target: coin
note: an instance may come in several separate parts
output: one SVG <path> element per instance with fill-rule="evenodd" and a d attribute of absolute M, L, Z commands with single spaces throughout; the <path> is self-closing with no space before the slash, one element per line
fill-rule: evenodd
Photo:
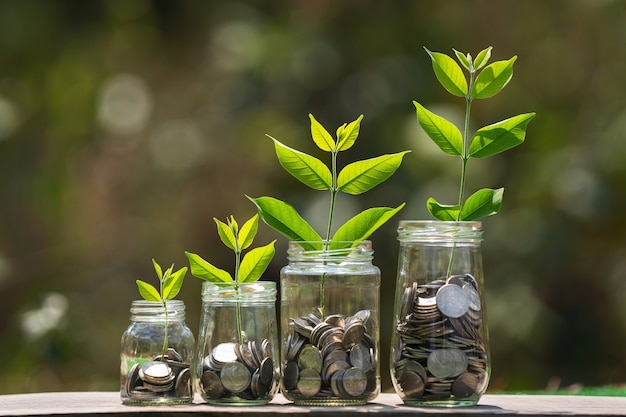
<path fill-rule="evenodd" d="M 205 395 L 212 399 L 219 399 L 225 394 L 225 390 L 220 378 L 218 374 L 212 371 L 204 371 L 201 376 L 200 383 L 202 389 Z"/>
<path fill-rule="evenodd" d="M 299 378 L 299 368 L 297 362 L 290 361 L 285 365 L 283 372 L 283 384 L 285 389 L 289 391 L 290 390 L 296 390 Z"/>
<path fill-rule="evenodd" d="M 346 392 L 350 396 L 357 397 L 363 394 L 367 386 L 367 377 L 364 371 L 358 368 L 352 367 L 344 371 L 342 376 L 341 383 L 342 391 Z"/>
<path fill-rule="evenodd" d="M 355 321 L 346 326 L 344 335 L 343 340 L 343 344 L 346 349 L 351 348 L 362 341 L 365 333 L 365 328 L 361 320 Z"/>
<path fill-rule="evenodd" d="M 174 388 L 177 396 L 182 397 L 191 395 L 191 373 L 189 368 L 184 369 L 178 374 Z"/>
<path fill-rule="evenodd" d="M 350 351 L 350 362 L 353 366 L 362 370 L 366 371 L 372 368 L 372 364 L 373 360 L 372 354 L 369 348 L 365 344 L 361 343 L 354 346 Z"/>
<path fill-rule="evenodd" d="M 477 376 L 471 373 L 463 373 L 453 382 L 452 387 L 452 393 L 455 397 L 464 398 L 468 397 L 475 394 L 477 389 L 478 384 L 478 380 Z"/>
<path fill-rule="evenodd" d="M 220 375 L 222 383 L 225 389 L 231 392 L 238 393 L 242 392 L 250 386 L 251 378 L 250 372 L 245 365 L 240 362 L 234 361 L 235 362 L 230 362 L 224 365 Z"/>
<path fill-rule="evenodd" d="M 405 396 L 409 398 L 419 398 L 423 396 L 425 388 L 425 383 L 421 376 L 415 372 L 411 371 L 406 371 L 402 373 L 399 383 Z"/>
<path fill-rule="evenodd" d="M 429 356 L 427 362 L 428 371 L 435 376 L 443 378 L 457 376 L 464 372 L 467 368 L 468 362 L 467 356 L 461 351 L 457 349 L 436 349 Z"/>
<path fill-rule="evenodd" d="M 302 395 L 306 397 L 311 397 L 315 395 L 320 391 L 321 385 L 321 378 L 319 373 L 315 370 L 311 368 L 306 368 L 300 372 L 299 379 L 298 378 L 297 388 Z"/>
<path fill-rule="evenodd" d="M 304 369 L 308 368 L 315 369 L 318 373 L 321 372 L 322 366 L 322 356 L 318 348 L 312 345 L 305 345 L 300 352 L 298 358 L 298 365 L 300 369 Z"/>
<path fill-rule="evenodd" d="M 230 342 L 228 343 L 221 343 L 214 347 L 212 351 L 211 356 L 216 364 L 223 364 L 237 360 L 237 355 L 235 349 L 237 344 Z"/>
<path fill-rule="evenodd" d="M 436 301 L 438 309 L 446 316 L 455 318 L 463 316 L 469 308 L 470 301 L 462 288 L 457 285 L 451 284 L 446 284 L 439 289 L 436 296 Z"/>

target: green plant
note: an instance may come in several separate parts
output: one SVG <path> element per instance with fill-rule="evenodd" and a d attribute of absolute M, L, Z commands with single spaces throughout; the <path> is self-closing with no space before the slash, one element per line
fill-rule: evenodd
<path fill-rule="evenodd" d="M 147 301 L 161 302 L 165 312 L 165 326 L 164 341 L 162 351 L 161 360 L 166 360 L 166 355 L 168 344 L 168 317 L 167 300 L 172 300 L 177 296 L 182 286 L 188 267 L 184 267 L 173 273 L 174 263 L 164 272 L 159 264 L 152 258 L 153 265 L 159 279 L 159 289 L 157 290 L 153 285 L 141 280 L 135 280 L 140 294 Z"/>
<path fill-rule="evenodd" d="M 336 139 L 310 114 L 312 139 L 320 150 L 330 153 L 330 168 L 323 162 L 315 157 L 286 146 L 276 139 L 268 135 L 273 140 L 277 157 L 284 169 L 301 182 L 314 190 L 330 191 L 329 216 L 324 238 L 314 230 L 310 224 L 300 216 L 294 207 L 280 200 L 270 197 L 249 198 L 257 206 L 259 214 L 265 223 L 291 240 L 302 242 L 304 250 L 317 250 L 336 249 L 348 246 L 355 246 L 368 237 L 402 208 L 404 203 L 395 208 L 377 207 L 367 209 L 353 217 L 341 226 L 331 236 L 336 199 L 339 192 L 357 195 L 369 190 L 389 178 L 399 167 L 403 157 L 408 151 L 385 155 L 348 164 L 339 171 L 337 161 L 339 152 L 346 151 L 353 146 L 359 134 L 362 115 L 350 123 L 339 126 L 336 132 Z"/>
<path fill-rule="evenodd" d="M 448 120 L 431 112 L 419 103 L 414 101 L 420 126 L 442 151 L 449 155 L 461 157 L 461 172 L 459 196 L 457 204 L 444 206 L 431 197 L 427 202 L 428 211 L 436 218 L 445 221 L 464 221 L 477 220 L 497 213 L 501 207 L 504 189 L 480 189 L 464 200 L 467 165 L 470 158 L 484 158 L 505 151 L 522 143 L 525 138 L 527 124 L 534 118 L 535 113 L 524 113 L 478 129 L 470 138 L 469 134 L 471 105 L 474 99 L 484 99 L 492 97 L 501 91 L 511 79 L 513 74 L 513 65 L 518 56 L 502 61 L 497 61 L 487 65 L 490 58 L 492 47 L 488 47 L 477 54 L 476 59 L 472 59 L 471 55 L 454 50 L 455 55 L 461 66 L 448 55 L 430 51 L 425 48 L 431 59 L 434 72 L 441 85 L 453 95 L 465 98 L 466 104 L 463 132 Z M 469 74 L 469 79 L 464 75 L 461 65 Z"/>
<path fill-rule="evenodd" d="M 192 276 L 221 285 L 232 285 L 237 292 L 241 283 L 249 283 L 257 281 L 266 270 L 274 255 L 275 251 L 274 246 L 275 240 L 264 246 L 249 250 L 242 258 L 242 252 L 250 247 L 258 230 L 258 213 L 251 218 L 240 227 L 232 215 L 228 218 L 226 223 L 214 217 L 217 227 L 218 235 L 223 243 L 234 252 L 235 257 L 234 276 L 227 271 L 216 267 L 198 255 L 190 252 L 185 252 L 190 264 Z M 239 340 L 242 341 L 243 337 L 241 325 L 241 315 L 240 306 L 237 302 L 237 328 Z"/>

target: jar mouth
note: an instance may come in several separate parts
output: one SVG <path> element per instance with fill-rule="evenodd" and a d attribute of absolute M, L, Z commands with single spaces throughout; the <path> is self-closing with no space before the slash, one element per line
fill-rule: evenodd
<path fill-rule="evenodd" d="M 398 240 L 402 241 L 425 242 L 437 241 L 472 242 L 481 242 L 483 230 L 481 221 L 460 221 L 418 220 L 400 220 L 398 227 Z"/>
<path fill-rule="evenodd" d="M 293 261 L 334 261 L 339 260 L 352 259 L 356 261 L 369 260 L 373 259 L 372 241 L 366 240 L 361 241 L 315 241 L 311 242 L 305 241 L 290 241 L 288 251 L 288 260 Z"/>
<path fill-rule="evenodd" d="M 137 320 L 160 320 L 165 318 L 166 310 L 162 302 L 158 301 L 138 300 L 133 300 L 130 307 L 131 317 Z M 184 320 L 186 307 L 182 300 L 166 300 L 167 314 L 169 320 Z"/>
<path fill-rule="evenodd" d="M 247 283 L 224 282 L 224 283 L 207 282 L 202 283 L 202 298 L 205 300 L 257 300 L 261 301 L 265 300 L 274 302 L 277 292 L 276 283 L 271 281 L 258 281 Z"/>

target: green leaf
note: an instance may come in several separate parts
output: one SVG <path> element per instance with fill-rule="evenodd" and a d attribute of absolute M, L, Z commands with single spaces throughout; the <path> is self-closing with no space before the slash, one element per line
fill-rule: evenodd
<path fill-rule="evenodd" d="M 183 267 L 177 271 L 170 274 L 166 278 L 163 283 L 163 299 L 168 300 L 175 298 L 178 294 L 181 288 L 186 274 L 188 269 L 187 267 Z"/>
<path fill-rule="evenodd" d="M 369 190 L 389 178 L 397 169 L 400 165 L 404 155 L 410 151 L 406 151 L 397 153 L 384 155 L 377 157 L 352 163 L 343 168 L 338 176 L 337 183 L 338 189 L 349 194 L 357 195 Z"/>
<path fill-rule="evenodd" d="M 488 98 L 493 96 L 500 92 L 508 83 L 511 79 L 513 75 L 513 65 L 517 58 L 517 55 L 506 61 L 498 61 L 491 64 L 484 68 L 477 77 L 472 90 L 472 94 L 473 98 L 480 99 Z"/>
<path fill-rule="evenodd" d="M 335 149 L 335 141 L 327 130 L 316 120 L 312 114 L 308 114 L 311 122 L 311 131 L 312 137 L 317 146 L 321 149 L 328 152 L 333 152 Z"/>
<path fill-rule="evenodd" d="M 310 244 L 304 245 L 304 250 L 317 250 L 321 249 L 322 243 L 322 239 L 319 235 L 297 212 L 291 205 L 271 197 L 264 197 L 254 198 L 248 197 L 257 207 L 260 215 L 262 219 L 266 224 L 285 236 L 290 240 L 295 241 L 318 242 L 320 244 Z"/>
<path fill-rule="evenodd" d="M 135 280 L 140 294 L 145 300 L 150 301 L 155 301 L 159 302 L 162 301 L 161 297 L 158 291 L 155 287 L 148 283 L 140 280 Z"/>
<path fill-rule="evenodd" d="M 496 214 L 501 209 L 504 187 L 496 190 L 490 189 L 482 189 L 471 195 L 465 202 L 461 211 L 461 220 L 466 221 L 478 220 L 479 219 Z"/>
<path fill-rule="evenodd" d="M 467 96 L 468 88 L 467 81 L 463 73 L 461 68 L 452 58 L 445 54 L 429 51 L 426 47 L 425 49 L 431 58 L 433 69 L 437 78 L 441 84 L 447 91 L 456 96 L 463 97 Z"/>
<path fill-rule="evenodd" d="M 225 245 L 232 250 L 236 250 L 236 246 L 237 242 L 233 231 L 231 227 L 227 224 L 223 222 L 216 218 L 214 218 L 215 223 L 217 224 L 217 228 L 218 234 L 220 238 Z"/>
<path fill-rule="evenodd" d="M 161 280 L 162 280 L 163 275 L 162 270 L 160 266 L 156 261 L 155 259 L 152 259 L 152 262 L 157 275 L 160 281 Z"/>
<path fill-rule="evenodd" d="M 432 140 L 447 154 L 457 156 L 461 156 L 463 147 L 462 142 L 462 135 L 459 129 L 453 124 L 444 118 L 433 113 L 428 110 L 420 104 L 414 101 L 416 109 L 418 121 L 420 125 Z"/>
<path fill-rule="evenodd" d="M 457 221 L 460 210 L 460 207 L 457 205 L 444 205 L 440 204 L 433 198 L 429 198 L 427 201 L 427 207 L 429 211 L 436 219 L 444 221 Z"/>
<path fill-rule="evenodd" d="M 465 55 L 461 52 L 456 50 L 457 49 L 453 49 L 454 52 L 459 62 L 469 71 L 471 67 L 470 61 L 470 57 Z"/>
<path fill-rule="evenodd" d="M 481 69 L 489 60 L 491 56 L 491 52 L 492 48 L 490 45 L 489 47 L 479 52 L 474 61 L 474 69 L 477 70 Z"/>
<path fill-rule="evenodd" d="M 246 221 L 240 230 L 238 236 L 238 241 L 240 250 L 246 249 L 252 244 L 253 240 L 256 235 L 258 228 L 258 221 L 259 217 L 257 213 L 253 217 Z"/>
<path fill-rule="evenodd" d="M 337 146 L 337 151 L 344 151 L 352 147 L 356 140 L 359 134 L 360 128 L 360 124 L 363 118 L 363 115 L 360 115 L 357 119 L 346 126 L 340 132 L 338 128 L 337 137 L 338 137 Z"/>
<path fill-rule="evenodd" d="M 477 131 L 472 138 L 469 151 L 469 156 L 477 158 L 481 158 L 493 155 L 521 144 L 524 140 L 528 123 L 534 118 L 535 113 L 524 113 L 482 128 Z"/>
<path fill-rule="evenodd" d="M 327 190 L 331 188 L 332 184 L 332 174 L 326 165 L 318 159 L 305 153 L 296 150 L 289 147 L 270 137 L 274 142 L 277 156 L 281 165 L 292 175 L 306 185 L 317 190 Z"/>
<path fill-rule="evenodd" d="M 378 207 L 367 209 L 353 217 L 345 223 L 337 230 L 332 238 L 330 248 L 335 249 L 339 248 L 340 244 L 335 242 L 348 241 L 353 241 L 355 245 L 368 237 L 404 207 L 405 203 L 403 203 L 396 208 Z"/>
<path fill-rule="evenodd" d="M 234 281 L 232 277 L 227 271 L 218 268 L 203 259 L 199 255 L 189 252 L 184 252 L 189 260 L 191 268 L 191 273 L 196 277 L 211 282 L 225 282 L 229 283 Z"/>
<path fill-rule="evenodd" d="M 250 250 L 244 257 L 241 263 L 238 273 L 238 282 L 243 283 L 255 282 L 260 278 L 267 268 L 273 257 L 275 252 L 274 243 L 275 245 L 275 240 L 267 245 Z"/>

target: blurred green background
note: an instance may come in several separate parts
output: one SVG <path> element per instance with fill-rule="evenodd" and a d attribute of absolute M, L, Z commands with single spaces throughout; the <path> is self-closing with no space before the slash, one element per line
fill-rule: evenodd
<path fill-rule="evenodd" d="M 187 265 L 184 250 L 195 251 L 222 268 L 230 268 L 233 259 L 218 239 L 212 217 L 248 219 L 255 209 L 243 195 L 278 197 L 293 204 L 315 225 L 318 213 L 326 214 L 328 194 L 308 190 L 280 168 L 266 132 L 291 146 L 322 158 L 310 138 L 308 112 L 331 130 L 364 114 L 359 141 L 341 163 L 411 148 L 412 152 L 388 182 L 361 196 L 339 198 L 340 220 L 370 206 L 408 204 L 399 215 L 372 236 L 376 262 L 383 272 L 381 353 L 383 388 L 390 390 L 387 361 L 398 247 L 395 229 L 399 219 L 427 219 L 425 200 L 455 201 L 459 162 L 434 148 L 418 127 L 412 99 L 450 118 L 462 117 L 464 100 L 452 97 L 437 83 L 423 47 L 450 54 L 453 48 L 473 54 L 492 44 L 494 61 L 518 55 L 513 80 L 500 95 L 473 105 L 475 128 L 524 112 L 536 111 L 524 145 L 492 158 L 470 163 L 469 189 L 507 187 L 502 211 L 485 222 L 484 257 L 493 369 L 490 392 L 626 383 L 626 163 L 626 2 L 614 0 L 392 1 L 158 1 L 136 0 L 69 1 L 1 0 L 0 5 L 0 341 L 0 393 L 63 390 L 118 390 L 119 339 L 128 324 L 130 301 L 138 297 L 134 279 L 155 280 L 150 258 L 165 264 Z M 179 298 L 187 302 L 189 327 L 198 334 L 201 281 L 188 275 Z M 263 225 L 255 242 L 261 245 L 277 237 L 277 254 L 265 278 L 275 280 L 286 261 L 286 239 Z"/>

